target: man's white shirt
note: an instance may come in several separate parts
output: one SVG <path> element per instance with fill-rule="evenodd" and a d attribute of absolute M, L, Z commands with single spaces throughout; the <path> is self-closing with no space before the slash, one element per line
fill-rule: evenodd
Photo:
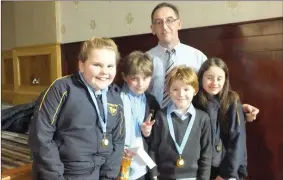
<path fill-rule="evenodd" d="M 158 44 L 158 45 L 146 52 L 152 57 L 153 61 L 153 69 L 154 67 L 151 84 L 148 90 L 151 94 L 155 96 L 160 105 L 161 106 L 162 106 L 163 96 L 163 92 L 165 81 L 165 70 L 167 61 L 166 56 L 166 48 L 164 48 Z M 178 66 L 183 65 L 193 68 L 196 72 L 198 72 L 202 64 L 207 58 L 201 51 L 197 49 L 187 45 L 180 43 L 178 43 L 174 48 L 176 52 L 176 53 L 173 54 L 171 58 L 172 58 L 174 62 L 174 66 Z"/>

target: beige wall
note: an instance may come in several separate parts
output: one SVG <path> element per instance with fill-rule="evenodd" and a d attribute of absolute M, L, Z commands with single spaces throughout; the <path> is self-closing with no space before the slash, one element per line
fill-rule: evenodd
<path fill-rule="evenodd" d="M 2 3 L 2 17 L 1 15 L 2 25 L 1 29 L 2 31 L 2 49 L 10 49 L 15 47 L 19 47 L 33 45 L 53 43 L 57 43 L 56 22 L 56 10 L 54 1 L 44 1 L 40 2 L 30 1 L 26 2 L 22 1 L 16 2 L 6 2 Z"/>
<path fill-rule="evenodd" d="M 14 47 L 52 43 L 60 42 L 63 43 L 82 41 L 88 39 L 92 36 L 106 36 L 113 37 L 137 34 L 146 33 L 150 33 L 150 14 L 155 5 L 162 1 L 67 1 L 44 1 L 40 2 L 30 1 L 28 2 L 6 2 L 2 3 L 2 49 L 9 49 Z M 184 28 L 198 27 L 262 19 L 278 17 L 283 17 L 283 2 L 279 1 L 179 1 L 171 1 L 180 8 L 180 13 Z"/>
<path fill-rule="evenodd" d="M 94 35 L 99 36 L 106 36 L 113 37 L 137 34 L 146 33 L 150 33 L 150 14 L 155 5 L 162 1 L 136 1 L 134 2 L 128 1 L 66 1 L 60 1 L 61 27 L 61 41 L 64 43 L 85 40 Z M 237 22 L 263 19 L 283 16 L 283 2 L 279 1 L 198 1 L 170 1 L 178 6 L 183 24 L 183 28 L 197 27 L 230 23 Z"/>
<path fill-rule="evenodd" d="M 8 50 L 14 47 L 15 45 L 15 32 L 14 13 L 14 3 L 12 2 L 0 2 L 2 3 L 1 6 L 1 50 Z"/>
<path fill-rule="evenodd" d="M 42 1 L 40 2 L 30 1 L 28 2 L 14 2 L 15 24 L 15 28 L 16 46 L 23 46 L 40 44 L 55 43 L 57 39 L 56 34 L 56 22 L 55 5 L 55 1 Z"/>

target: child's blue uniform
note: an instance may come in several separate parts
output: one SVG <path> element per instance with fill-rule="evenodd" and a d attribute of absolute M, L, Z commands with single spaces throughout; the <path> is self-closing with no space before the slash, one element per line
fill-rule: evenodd
<path fill-rule="evenodd" d="M 242 179 L 247 176 L 247 164 L 246 141 L 246 136 L 245 121 L 241 103 L 231 104 L 228 110 L 227 115 L 227 120 L 221 120 L 219 115 L 219 111 L 220 107 L 219 99 L 215 98 L 210 98 L 208 101 L 207 111 L 211 119 L 212 132 L 213 140 L 213 155 L 212 160 L 211 179 L 215 179 L 219 175 L 223 178 L 227 179 L 231 178 Z"/>
<path fill-rule="evenodd" d="M 160 109 L 160 107 L 154 96 L 146 92 L 140 95 L 134 94 L 125 83 L 121 92 L 121 96 L 124 106 L 124 111 L 126 127 L 126 145 L 129 147 L 137 147 L 143 148 L 147 153 L 148 149 L 149 143 L 151 137 L 143 137 L 140 127 L 143 122 L 147 120 L 148 115 L 150 114 L 152 110 L 155 112 Z M 131 164 L 130 177 L 131 180 L 134 179 L 140 180 L 149 178 L 148 170 L 146 166 L 141 166 L 136 162 L 134 157 Z M 131 95 L 134 99 L 130 98 Z M 153 120 L 155 115 L 153 114 Z M 140 120 L 140 122 L 136 121 Z"/>
<path fill-rule="evenodd" d="M 78 72 L 76 74 L 56 80 L 45 93 L 39 105 L 39 110 L 35 112 L 31 125 L 29 140 L 29 144 L 34 158 L 33 165 L 33 172 L 35 180 L 39 179 L 43 180 L 58 179 L 79 180 L 78 179 L 90 180 L 101 179 L 115 179 L 118 175 L 124 150 L 125 132 L 125 126 L 122 102 L 120 96 L 120 89 L 114 85 L 108 86 L 107 99 L 107 117 L 106 136 L 109 142 L 108 147 L 103 147 L 101 143 L 103 136 L 102 126 L 98 118 L 97 110 L 85 83 L 82 80 Z"/>

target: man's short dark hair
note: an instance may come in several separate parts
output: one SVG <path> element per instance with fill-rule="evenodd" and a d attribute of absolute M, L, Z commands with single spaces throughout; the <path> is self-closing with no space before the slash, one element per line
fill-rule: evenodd
<path fill-rule="evenodd" d="M 174 12 L 177 18 L 179 18 L 179 12 L 178 8 L 174 5 L 173 4 L 164 2 L 165 3 L 161 3 L 156 6 L 155 7 L 152 12 L 151 15 L 151 21 L 153 21 L 153 17 L 155 12 L 159 9 L 165 7 L 171 8 Z"/>

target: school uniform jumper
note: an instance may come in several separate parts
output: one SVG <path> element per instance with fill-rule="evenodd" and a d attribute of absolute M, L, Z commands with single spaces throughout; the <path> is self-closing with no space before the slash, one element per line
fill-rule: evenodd
<path fill-rule="evenodd" d="M 183 158 L 185 162 L 185 166 L 180 168 L 176 166 L 176 161 L 178 160 L 179 156 L 178 152 L 169 131 L 169 128 L 166 116 L 167 107 L 157 112 L 156 117 L 156 122 L 153 128 L 152 140 L 151 143 L 149 153 L 152 159 L 156 162 L 157 165 L 158 166 L 151 171 L 151 177 L 157 176 L 161 179 L 171 179 L 194 178 L 198 180 L 208 180 L 210 175 L 211 161 L 212 152 L 211 137 L 211 133 L 210 120 L 208 114 L 196 108 L 195 119 L 188 139 L 182 154 L 182 158 Z M 191 120 L 191 113 L 185 120 L 181 120 L 173 111 L 171 114 L 176 140 L 176 142 L 180 145 L 185 133 L 186 129 L 188 125 Z"/>
<path fill-rule="evenodd" d="M 219 175 L 223 178 L 227 179 L 231 178 L 242 179 L 247 176 L 247 163 L 246 140 L 246 136 L 245 121 L 241 103 L 239 102 L 236 104 L 231 104 L 228 110 L 227 115 L 227 120 L 221 120 L 219 116 L 219 110 L 220 106 L 219 99 L 215 97 L 208 99 L 207 111 L 210 116 L 211 120 L 212 133 L 213 143 L 213 152 L 211 174 L 211 179 L 215 179 Z"/>
<path fill-rule="evenodd" d="M 34 158 L 33 165 L 34 180 L 49 180 L 53 179 L 59 180 L 64 179 L 73 180 L 82 179 L 87 180 L 110 179 L 115 179 L 118 175 L 123 154 L 125 137 L 125 128 L 122 102 L 120 96 L 120 89 L 115 85 L 109 85 L 107 93 L 107 117 L 106 136 L 109 142 L 108 147 L 103 147 L 101 143 L 103 136 L 102 126 L 98 119 L 97 110 L 86 85 L 81 78 L 78 72 L 76 74 L 56 80 L 52 84 L 46 92 L 42 99 L 39 106 L 39 110 L 35 112 L 31 125 L 29 140 L 29 144 Z"/>

